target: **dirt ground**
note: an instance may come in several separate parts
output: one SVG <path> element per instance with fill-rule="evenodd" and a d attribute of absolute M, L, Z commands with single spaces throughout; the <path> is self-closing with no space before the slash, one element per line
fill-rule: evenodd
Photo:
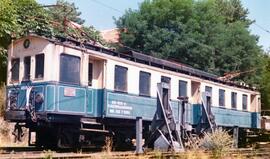
<path fill-rule="evenodd" d="M 24 135 L 22 139 L 22 142 L 18 142 L 14 143 L 14 136 L 12 134 L 14 127 L 15 124 L 14 123 L 10 123 L 6 121 L 4 121 L 3 117 L 0 117 L 0 147 L 23 146 L 27 146 L 28 133 L 26 129 L 22 130 L 24 131 Z"/>

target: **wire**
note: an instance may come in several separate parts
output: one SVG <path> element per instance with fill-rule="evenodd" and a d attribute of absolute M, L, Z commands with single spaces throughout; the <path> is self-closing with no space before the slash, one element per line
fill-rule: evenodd
<path fill-rule="evenodd" d="M 123 14 L 125 13 L 121 11 L 108 5 L 97 0 L 91 0 L 94 2 L 105 7 L 120 13 Z"/>
<path fill-rule="evenodd" d="M 270 34 L 270 31 L 259 25 L 256 23 L 252 23 L 262 30 Z"/>

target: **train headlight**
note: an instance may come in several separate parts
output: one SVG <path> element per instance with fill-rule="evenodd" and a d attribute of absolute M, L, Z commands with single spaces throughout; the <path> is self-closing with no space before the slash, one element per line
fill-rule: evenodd
<path fill-rule="evenodd" d="M 44 97 L 43 93 L 37 93 L 35 96 L 35 104 L 42 104 L 44 101 Z"/>

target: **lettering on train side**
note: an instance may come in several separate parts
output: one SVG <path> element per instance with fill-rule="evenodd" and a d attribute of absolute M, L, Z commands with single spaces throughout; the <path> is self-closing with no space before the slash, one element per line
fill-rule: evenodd
<path fill-rule="evenodd" d="M 110 101 L 108 105 L 109 113 L 113 114 L 124 115 L 131 115 L 131 112 L 133 108 L 127 105 L 127 103 L 122 101 L 116 101 L 112 100 L 114 101 Z"/>

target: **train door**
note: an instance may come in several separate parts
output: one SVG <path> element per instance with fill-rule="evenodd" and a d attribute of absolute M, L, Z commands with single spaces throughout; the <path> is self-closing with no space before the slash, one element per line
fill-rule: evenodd
<path fill-rule="evenodd" d="M 257 104 L 256 99 L 256 95 L 255 94 L 251 94 L 250 99 L 250 111 L 254 112 L 258 111 L 257 109 L 257 105 L 256 102 Z"/>
<path fill-rule="evenodd" d="M 168 104 L 170 97 L 170 90 L 169 92 L 171 85 L 171 78 L 165 76 L 161 76 L 161 82 L 167 84 L 168 89 L 163 88 L 162 98 L 164 105 L 165 109 L 168 110 L 168 108 L 169 102 Z"/>
<path fill-rule="evenodd" d="M 206 109 L 208 114 L 211 114 L 211 110 L 212 100 L 212 87 L 206 86 L 205 88 L 206 102 Z"/>
<path fill-rule="evenodd" d="M 196 124 L 200 121 L 200 120 L 199 116 L 202 115 L 198 113 L 198 111 L 194 111 L 198 109 L 200 104 L 201 104 L 201 90 L 200 92 L 201 83 L 197 81 L 191 81 L 191 92 L 192 98 L 191 100 L 194 107 L 191 108 L 193 108 L 192 111 L 194 113 L 191 113 L 191 117 L 193 120 L 193 124 L 197 123 Z M 193 114 L 196 112 L 199 114 L 195 115 Z"/>
<path fill-rule="evenodd" d="M 88 97 L 87 110 L 87 114 L 91 115 L 92 116 L 96 116 L 101 114 L 102 103 L 103 99 L 104 77 L 104 65 L 105 61 L 103 59 L 99 59 L 91 56 L 89 56 L 88 65 Z"/>

